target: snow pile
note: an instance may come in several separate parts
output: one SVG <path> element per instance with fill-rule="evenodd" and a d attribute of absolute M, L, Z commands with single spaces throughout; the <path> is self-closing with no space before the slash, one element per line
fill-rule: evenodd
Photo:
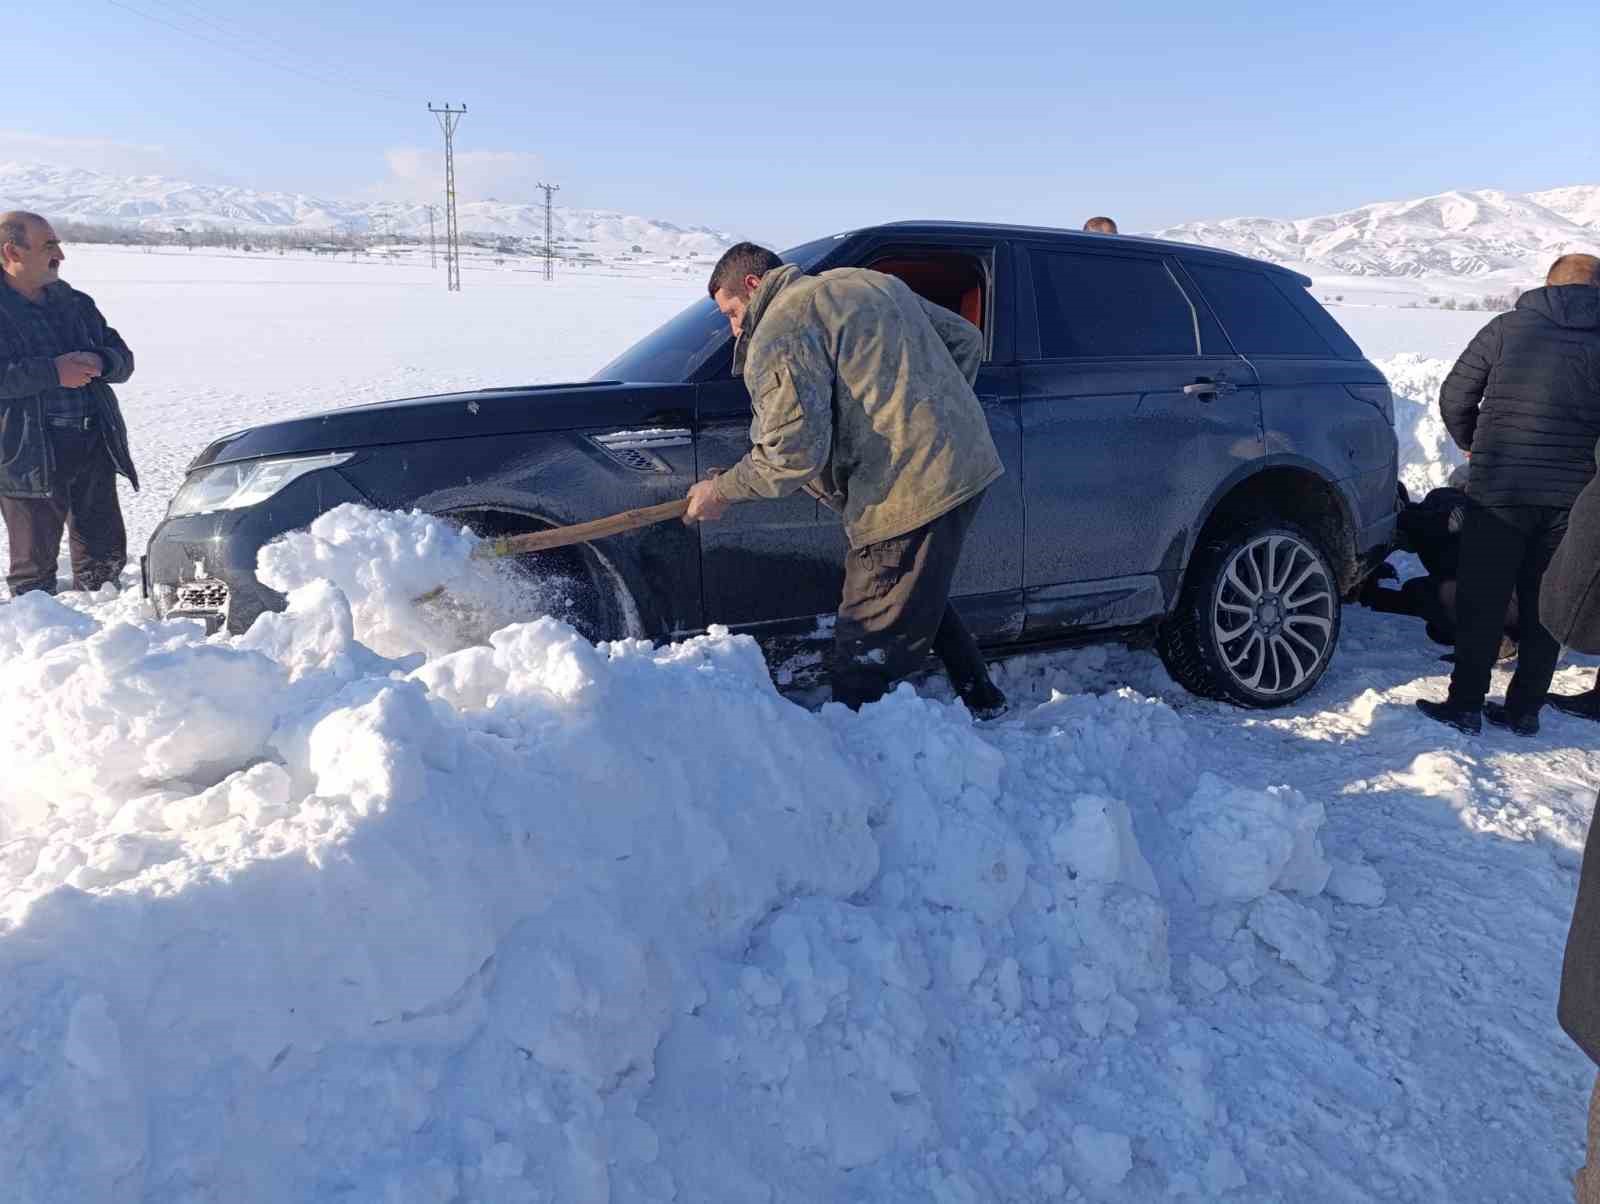
<path fill-rule="evenodd" d="M 380 514 L 360 505 L 344 504 L 319 516 L 306 530 L 291 532 L 263 548 L 258 555 L 257 575 L 265 584 L 291 596 L 296 589 L 311 588 L 320 599 L 329 586 L 348 603 L 355 640 L 384 656 L 416 655 L 439 656 L 489 639 L 490 633 L 517 617 L 555 612 L 564 602 L 558 585 L 538 581 L 506 569 L 507 561 L 473 559 L 479 537 L 418 511 Z M 309 600 L 295 609 L 307 615 L 317 611 Z M 249 636 L 265 639 L 259 622 Z M 442 586 L 444 595 L 431 597 Z"/>
<path fill-rule="evenodd" d="M 1165 704 L 1133 694 L 1056 696 L 1015 723 L 978 730 L 962 708 L 900 692 L 861 713 L 805 711 L 777 695 L 754 643 L 722 633 L 658 649 L 637 641 L 595 647 L 552 618 L 506 627 L 478 647 L 391 660 L 356 639 L 361 622 L 394 636 L 383 607 L 419 583 L 371 573 L 381 548 L 448 565 L 459 552 L 442 527 L 405 515 L 349 517 L 268 557 L 291 605 L 233 641 L 130 615 L 126 599 L 64 602 L 34 594 L 0 610 L 0 757 L 9 766 L 0 817 L 0 1178 L 7 1200 L 356 1199 L 495 1201 L 856 1198 L 912 1200 L 1212 1198 L 1247 1183 L 1268 1196 L 1289 1190 L 1280 1161 L 1232 1122 L 1214 1075 L 1247 1037 L 1230 1017 L 1242 999 L 1289 1026 L 1338 965 L 1323 885 L 1340 873 L 1371 903 L 1383 894 L 1368 866 L 1331 864 L 1320 845 L 1323 807 L 1289 789 L 1246 790 L 1195 770 L 1182 723 Z"/>
<path fill-rule="evenodd" d="M 1388 379 L 1394 398 L 1395 424 L 1399 445 L 1400 478 L 1414 500 L 1419 500 L 1430 490 L 1444 485 L 1454 469 L 1466 461 L 1447 431 L 1439 414 L 1439 390 L 1453 364 L 1447 360 L 1405 353 L 1377 361 L 1376 365 Z"/>

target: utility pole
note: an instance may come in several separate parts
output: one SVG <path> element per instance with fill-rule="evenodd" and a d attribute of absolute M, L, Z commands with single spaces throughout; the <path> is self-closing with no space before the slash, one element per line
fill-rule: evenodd
<path fill-rule="evenodd" d="M 438 206 L 428 203 L 425 207 L 429 216 L 430 234 L 430 266 L 436 270 L 437 264 L 435 232 L 435 217 Z"/>
<path fill-rule="evenodd" d="M 448 103 L 442 108 L 437 108 L 430 102 L 427 109 L 436 116 L 444 137 L 446 186 L 445 198 L 447 251 L 447 291 L 460 291 L 460 259 L 455 180 L 453 160 L 453 134 L 466 110 L 465 105 L 453 110 Z"/>
<path fill-rule="evenodd" d="M 559 191 L 560 186 L 547 185 L 541 182 L 536 186 L 545 192 L 545 280 L 553 280 L 553 261 L 554 257 L 553 242 L 552 197 L 554 191 Z"/>

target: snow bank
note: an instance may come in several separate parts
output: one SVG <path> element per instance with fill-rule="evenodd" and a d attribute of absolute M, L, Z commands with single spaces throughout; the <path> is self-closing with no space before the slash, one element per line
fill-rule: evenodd
<path fill-rule="evenodd" d="M 8 767 L 0 810 L 0 1178 L 7 1201 L 282 1200 L 508 1201 L 1209 1199 L 1246 1184 L 1265 1198 L 1295 1191 L 1275 1146 L 1231 1121 L 1214 1076 L 1249 1035 L 1226 1031 L 1238 1000 L 1289 1023 L 1339 970 L 1329 875 L 1350 901 L 1381 902 L 1383 886 L 1369 866 L 1331 866 L 1319 843 L 1323 806 L 1288 789 L 1248 790 L 1197 772 L 1183 725 L 1165 704 L 1133 693 L 1057 696 L 1013 722 L 977 729 L 963 709 L 901 691 L 862 712 L 804 710 L 776 694 L 755 644 L 722 632 L 660 649 L 635 641 L 595 647 L 552 618 L 502 627 L 482 645 L 417 657 L 396 607 L 420 582 L 381 563 L 458 564 L 462 546 L 425 519 L 342 515 L 265 556 L 291 603 L 238 639 L 206 638 L 196 624 L 155 624 L 126 598 L 56 600 L 33 594 L 0 609 L 0 757 Z M 357 637 L 389 637 L 389 657 Z"/>
<path fill-rule="evenodd" d="M 1438 401 L 1440 388 L 1452 365 L 1450 361 L 1407 353 L 1376 361 L 1376 365 L 1388 378 L 1394 398 L 1396 430 L 1399 442 L 1400 479 L 1414 500 L 1419 500 L 1431 489 L 1444 485 L 1455 468 L 1466 461 L 1448 433 L 1439 415 Z"/>

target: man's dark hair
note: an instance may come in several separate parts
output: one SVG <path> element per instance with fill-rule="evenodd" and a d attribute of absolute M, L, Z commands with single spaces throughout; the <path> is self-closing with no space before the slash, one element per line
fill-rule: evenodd
<path fill-rule="evenodd" d="M 44 218 L 37 214 L 25 211 L 15 210 L 0 214 L 0 246 L 8 242 L 25 249 L 29 248 L 28 237 L 29 222 L 41 226 L 48 224 Z"/>
<path fill-rule="evenodd" d="M 1600 258 L 1590 254 L 1574 253 L 1561 256 L 1552 264 L 1547 277 L 1547 284 L 1551 286 L 1568 285 L 1600 285 Z"/>
<path fill-rule="evenodd" d="M 771 250 L 750 242 L 742 242 L 733 246 L 721 256 L 714 268 L 708 283 L 708 292 L 713 298 L 721 288 L 736 293 L 745 277 L 753 275 L 759 277 L 782 265 L 782 260 Z"/>
<path fill-rule="evenodd" d="M 1106 216 L 1095 216 L 1086 221 L 1083 228 L 1084 231 L 1108 234 L 1118 234 L 1118 229 L 1114 220 Z"/>

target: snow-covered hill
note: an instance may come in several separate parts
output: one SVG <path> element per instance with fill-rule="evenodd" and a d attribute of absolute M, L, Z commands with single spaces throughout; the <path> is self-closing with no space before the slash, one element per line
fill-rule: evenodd
<path fill-rule="evenodd" d="M 1600 185 L 1579 185 L 1520 195 L 1491 190 L 1449 192 L 1421 199 L 1374 203 L 1344 213 L 1299 219 L 1247 217 L 1192 222 L 1158 231 L 1156 236 L 1222 247 L 1300 268 L 1315 277 L 1454 278 L 1481 282 L 1503 271 L 1519 277 L 1541 272 L 1555 254 L 1600 248 Z M 426 206 L 416 202 L 327 199 L 304 194 L 201 185 L 157 176 L 118 177 L 84 170 L 25 163 L 0 163 L 0 205 L 37 209 L 57 219 L 167 229 L 177 226 L 425 235 L 430 227 Z M 655 255 L 714 255 L 734 241 L 729 233 L 702 226 L 687 227 L 613 211 L 558 207 L 553 211 L 557 241 L 604 256 L 637 248 Z M 468 233 L 543 238 L 543 204 L 478 198 L 460 204 L 461 227 Z"/>
<path fill-rule="evenodd" d="M 1297 267 L 1313 275 L 1334 274 L 1357 276 L 1479 276 L 1507 269 L 1543 268 L 1554 255 L 1600 247 L 1600 185 L 1581 185 L 1521 196 L 1494 190 L 1454 191 L 1414 200 L 1373 203 L 1339 214 L 1298 219 L 1244 217 L 1211 222 L 1192 222 L 1156 232 L 1158 237 L 1207 244 Z"/>
<path fill-rule="evenodd" d="M 411 202 L 331 200 L 298 193 L 256 191 L 237 187 L 199 185 L 158 176 L 117 177 L 85 170 L 26 163 L 0 163 L 0 206 L 40 210 L 52 219 L 161 229 L 223 227 L 245 230 L 290 230 L 427 235 L 430 217 L 424 204 Z M 704 227 L 686 227 L 612 211 L 557 207 L 553 215 L 556 240 L 603 254 L 637 247 L 654 254 L 716 254 L 733 241 L 731 235 Z M 544 205 L 487 199 L 466 201 L 458 207 L 463 232 L 544 238 Z"/>

